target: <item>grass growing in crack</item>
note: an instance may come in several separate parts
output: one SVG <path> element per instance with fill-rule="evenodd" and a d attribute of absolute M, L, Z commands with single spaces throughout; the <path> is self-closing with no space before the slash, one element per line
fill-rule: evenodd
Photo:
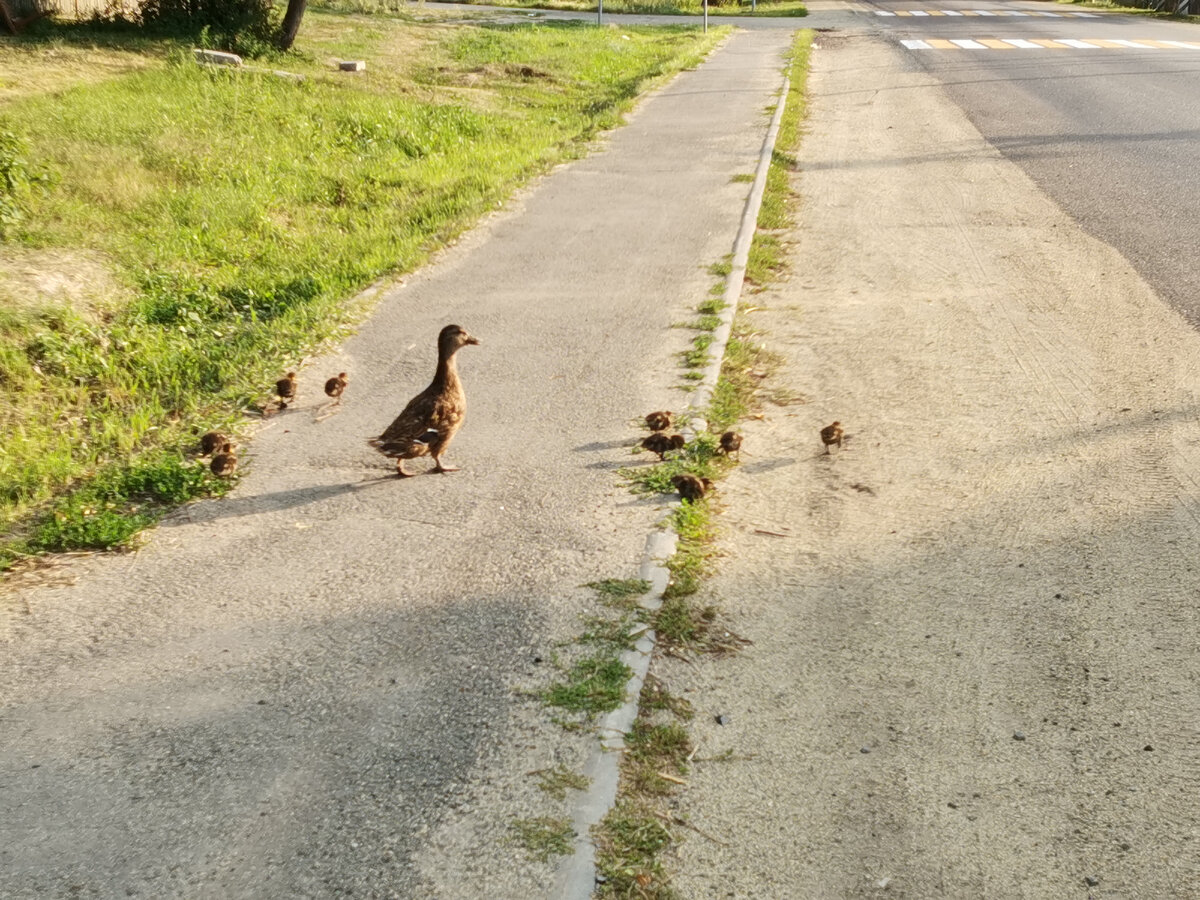
<path fill-rule="evenodd" d="M 578 661 L 569 669 L 564 680 L 555 683 L 543 692 L 543 699 L 549 705 L 591 717 L 616 709 L 624 698 L 625 687 L 632 673 L 629 667 L 614 656 L 598 655 L 586 657 Z"/>
<path fill-rule="evenodd" d="M 690 721 L 694 716 L 694 710 L 691 703 L 685 698 L 676 695 L 670 692 L 660 679 L 652 675 L 647 675 L 641 695 L 641 707 L 648 711 L 665 711 L 673 714 L 683 721 Z"/>
<path fill-rule="evenodd" d="M 607 579 L 596 582 L 590 582 L 585 585 L 595 591 L 603 603 L 611 607 L 628 610 L 638 607 L 637 599 L 650 591 L 652 586 L 649 581 L 642 579 Z"/>
<path fill-rule="evenodd" d="M 574 772 L 561 765 L 551 769 L 537 772 L 538 778 L 537 787 L 553 799 L 564 800 L 568 790 L 586 790 L 592 781 L 581 773 Z"/>
<path fill-rule="evenodd" d="M 671 581 L 664 593 L 664 600 L 689 596 L 697 591 L 703 578 L 710 571 L 712 555 L 712 545 L 715 533 L 711 509 L 707 498 L 699 501 L 681 501 L 679 508 L 673 512 L 673 526 L 678 536 L 676 551 L 666 563 L 671 573 Z"/>
<path fill-rule="evenodd" d="M 670 480 L 673 476 L 686 473 L 716 479 L 732 464 L 718 450 L 717 436 L 701 433 L 682 450 L 675 452 L 660 463 L 647 467 L 623 468 L 618 473 L 626 479 L 632 493 L 672 493 L 675 489 Z"/>
<path fill-rule="evenodd" d="M 596 887 L 595 897 L 605 900 L 625 900 L 630 897 L 642 900 L 672 900 L 678 896 L 671 886 L 661 861 L 661 853 L 673 843 L 669 827 L 646 800 L 622 797 L 595 830 L 597 850 L 597 869 L 605 880 Z"/>
<path fill-rule="evenodd" d="M 575 833 L 569 821 L 565 819 L 549 817 L 537 817 L 513 821 L 509 827 L 514 833 L 514 840 L 520 846 L 533 858 L 547 862 L 554 856 L 568 855 L 571 851 Z"/>

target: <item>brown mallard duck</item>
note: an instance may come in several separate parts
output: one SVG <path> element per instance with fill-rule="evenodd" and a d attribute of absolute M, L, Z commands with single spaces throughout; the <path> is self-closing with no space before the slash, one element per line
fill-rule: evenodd
<path fill-rule="evenodd" d="M 645 421 L 650 430 L 656 432 L 664 431 L 672 425 L 673 415 L 670 411 L 655 411 L 646 415 Z"/>
<path fill-rule="evenodd" d="M 202 456 L 211 456 L 221 450 L 229 440 L 227 436 L 217 431 L 210 431 L 201 436 L 200 443 Z"/>
<path fill-rule="evenodd" d="M 722 433 L 719 439 L 719 449 L 727 456 L 733 453 L 737 453 L 740 460 L 740 449 L 743 439 L 742 435 L 732 430 Z"/>
<path fill-rule="evenodd" d="M 278 402 L 278 408 L 282 410 L 287 408 L 289 401 L 295 400 L 297 384 L 296 372 L 288 372 L 285 377 L 278 380 L 275 385 Z"/>
<path fill-rule="evenodd" d="M 334 399 L 336 405 L 341 403 L 343 393 L 348 382 L 347 373 L 341 371 L 338 375 L 327 380 L 324 386 L 324 391 L 327 396 Z"/>
<path fill-rule="evenodd" d="M 660 432 L 656 432 L 644 438 L 640 445 L 645 449 L 658 454 L 660 460 L 664 460 L 668 451 L 681 449 L 686 445 L 686 440 L 681 434 L 667 435 Z"/>
<path fill-rule="evenodd" d="M 444 473 L 457 470 L 443 464 L 440 458 L 462 424 L 466 409 L 466 399 L 456 368 L 455 355 L 464 345 L 478 345 L 479 341 L 457 325 L 447 325 L 440 333 L 438 339 L 438 361 L 434 379 L 426 389 L 412 399 L 382 434 L 368 442 L 387 457 L 396 459 L 397 476 L 408 477 L 402 466 L 402 461 L 428 454 L 435 460 L 434 472 Z"/>
<path fill-rule="evenodd" d="M 844 434 L 843 429 L 839 421 L 834 421 L 833 423 L 821 429 L 820 434 L 821 439 L 824 445 L 826 454 L 830 453 L 830 446 L 836 444 L 841 450 Z"/>
<path fill-rule="evenodd" d="M 671 481 L 683 499 L 695 502 L 703 498 L 707 492 L 713 488 L 714 484 L 711 479 L 690 474 L 682 474 L 671 477 Z"/>
<path fill-rule="evenodd" d="M 214 475 L 224 478 L 232 476 L 237 466 L 237 459 L 233 451 L 233 444 L 225 442 L 218 453 L 214 456 L 210 464 L 210 469 Z"/>

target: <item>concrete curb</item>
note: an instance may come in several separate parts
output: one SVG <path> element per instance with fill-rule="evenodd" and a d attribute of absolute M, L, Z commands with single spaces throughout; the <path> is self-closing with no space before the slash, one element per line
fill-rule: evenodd
<path fill-rule="evenodd" d="M 553 900 L 589 900 L 595 888 L 595 846 L 590 831 L 615 804 L 618 790 L 620 753 L 624 748 L 624 737 L 637 717 L 639 696 L 655 648 L 655 632 L 647 628 L 633 650 L 627 651 L 620 658 L 632 671 L 622 706 L 608 714 L 599 725 L 600 742 L 583 769 L 591 787 L 580 795 L 571 821 L 576 837 L 574 853 L 560 863 Z M 725 304 L 711 344 L 711 360 L 691 398 L 686 414 L 690 436 L 708 427 L 701 413 L 709 405 L 718 380 L 741 293 L 773 152 L 790 86 L 790 73 L 785 72 L 780 97 L 762 146 L 753 181 L 734 242 L 732 263 L 722 297 Z M 664 563 L 674 554 L 678 536 L 670 529 L 657 529 L 647 536 L 639 576 L 652 584 L 642 608 L 653 612 L 659 608 L 671 574 Z"/>

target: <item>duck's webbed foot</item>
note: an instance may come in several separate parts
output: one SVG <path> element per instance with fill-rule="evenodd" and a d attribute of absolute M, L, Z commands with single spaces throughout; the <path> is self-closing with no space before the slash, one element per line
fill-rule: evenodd
<path fill-rule="evenodd" d="M 446 473 L 459 471 L 459 467 L 444 465 L 438 457 L 434 455 L 435 467 L 432 471 L 436 473 Z"/>
<path fill-rule="evenodd" d="M 412 477 L 411 473 L 404 472 L 402 459 L 397 459 L 396 463 L 397 477 L 402 478 Z"/>

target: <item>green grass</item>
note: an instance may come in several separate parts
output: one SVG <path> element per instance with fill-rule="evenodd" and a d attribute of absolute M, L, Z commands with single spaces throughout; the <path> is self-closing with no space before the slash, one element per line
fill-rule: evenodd
<path fill-rule="evenodd" d="M 637 607 L 639 598 L 651 590 L 651 583 L 643 579 L 606 579 L 601 581 L 588 583 L 584 586 L 591 588 L 606 605 L 616 608 L 629 610 Z"/>
<path fill-rule="evenodd" d="M 514 841 L 526 851 L 531 858 L 547 862 L 554 856 L 568 855 L 572 849 L 572 844 L 575 834 L 568 820 L 554 817 L 538 817 L 527 819 L 519 819 L 512 822 L 509 827 L 514 833 Z"/>
<path fill-rule="evenodd" d="M 297 52 L 272 64 L 307 76 L 299 83 L 256 72 L 200 69 L 176 45 L 139 42 L 118 55 L 108 34 L 104 57 L 139 58 L 114 77 L 97 78 L 84 66 L 57 74 L 54 91 L 0 97 L 0 129 L 16 134 L 47 179 L 45 189 L 30 191 L 0 253 L 41 274 L 83 273 L 72 292 L 38 292 L 14 278 L 0 279 L 0 535 L 8 533 L 8 554 L 121 545 L 170 504 L 222 490 L 210 477 L 181 477 L 182 492 L 134 489 L 165 465 L 189 472 L 196 435 L 211 427 L 228 427 L 266 400 L 265 386 L 308 353 L 344 338 L 368 310 L 350 299 L 374 281 L 413 269 L 533 175 L 582 152 L 589 137 L 615 124 L 639 92 L 681 68 L 695 64 L 720 36 L 691 29 L 601 29 L 571 24 L 441 28 L 313 11 L 306 18 Z M 0 64 L 25 68 L 36 86 L 39 49 L 67 46 L 86 63 L 89 31 L 64 28 L 0 49 Z M 363 77 L 333 74 L 325 60 L 346 55 L 368 61 Z M 92 484 L 114 507 L 83 517 L 76 508 L 92 508 Z"/>
<path fill-rule="evenodd" d="M 537 787 L 553 799 L 560 800 L 566 799 L 567 790 L 586 790 L 592 781 L 581 773 L 573 772 L 561 764 L 553 768 L 537 772 L 538 778 Z"/>
<path fill-rule="evenodd" d="M 671 900 L 679 896 L 671 886 L 660 856 L 673 842 L 671 830 L 650 804 L 642 799 L 623 796 L 594 831 L 597 850 L 597 870 L 605 879 L 596 888 L 594 896 L 603 900 Z"/>
<path fill-rule="evenodd" d="M 592 717 L 615 709 L 623 702 L 625 687 L 632 673 L 629 667 L 614 656 L 606 654 L 586 657 L 576 662 L 567 672 L 564 680 L 554 683 L 543 692 L 543 699 L 548 705 Z"/>

